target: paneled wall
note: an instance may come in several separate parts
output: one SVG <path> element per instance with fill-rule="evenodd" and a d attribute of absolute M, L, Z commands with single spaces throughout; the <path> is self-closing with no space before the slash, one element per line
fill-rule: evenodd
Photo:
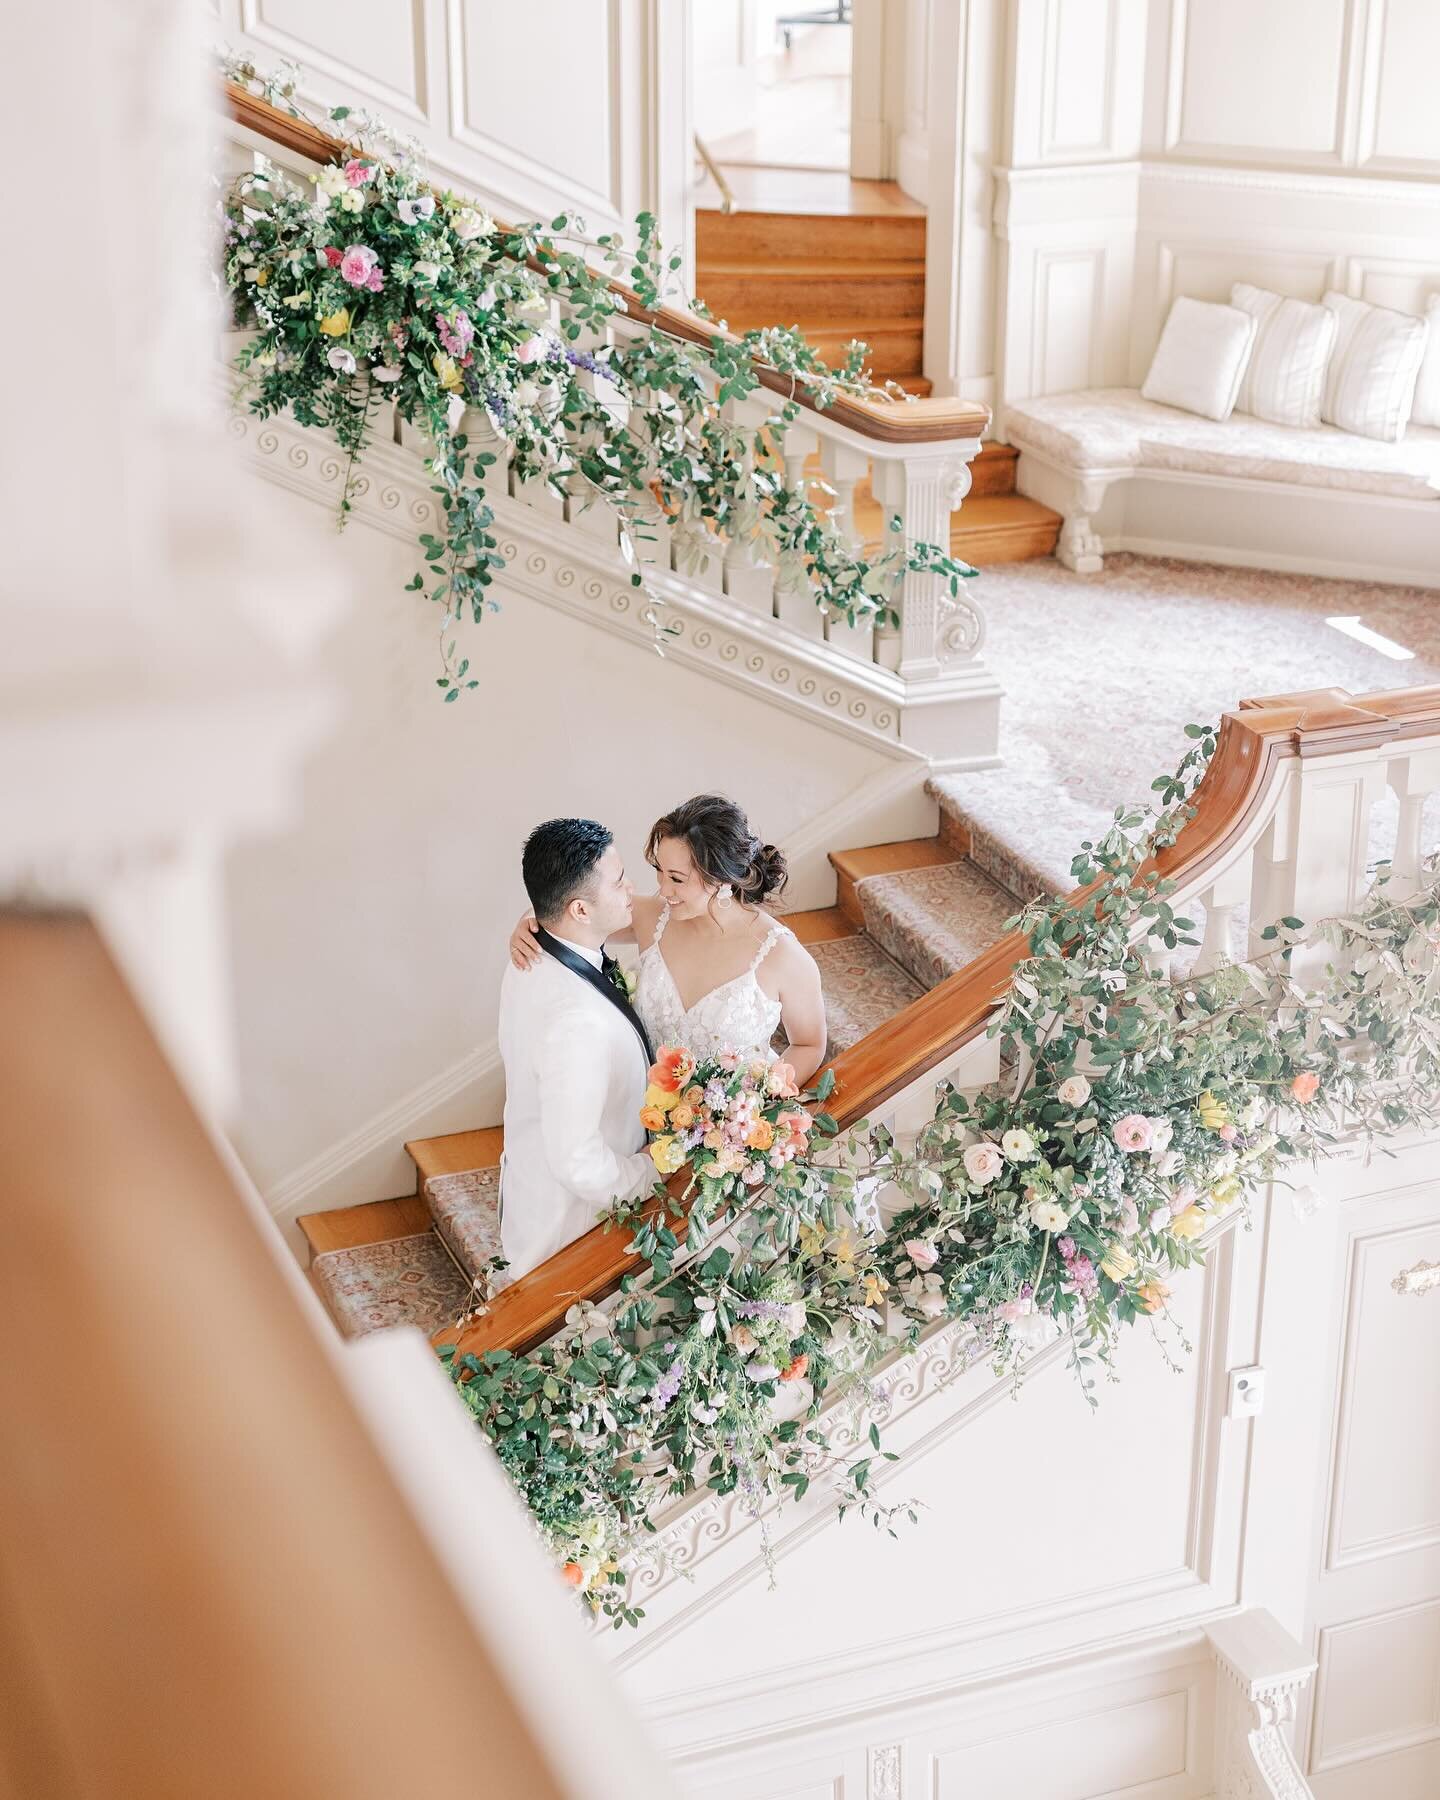
<path fill-rule="evenodd" d="M 1001 400 L 1086 386 L 1135 384 L 1142 378 L 1170 304 L 1178 294 L 1222 300 L 1239 278 L 1315 300 L 1330 286 L 1383 305 L 1421 312 L 1428 293 L 1440 290 L 1440 120 L 1428 74 L 1440 66 L 1440 9 L 1426 0 L 1265 0 L 1016 0 L 1005 62 L 993 69 L 1010 109 L 998 135 L 994 229 L 1000 241 L 996 389 Z"/>
<path fill-rule="evenodd" d="M 579 209 L 591 234 L 627 229 L 642 208 L 656 212 L 668 242 L 685 249 L 689 229 L 685 203 L 690 153 L 687 108 L 689 8 L 652 0 L 529 0 L 521 7 L 451 0 L 219 0 L 220 34 L 266 69 L 293 57 L 305 73 L 303 99 L 311 107 L 342 103 L 370 109 L 423 142 L 437 180 L 474 192 L 500 217 L 548 219 L 562 209 Z"/>

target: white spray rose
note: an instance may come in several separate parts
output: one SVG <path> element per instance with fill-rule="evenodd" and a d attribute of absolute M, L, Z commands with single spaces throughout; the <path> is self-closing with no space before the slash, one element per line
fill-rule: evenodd
<path fill-rule="evenodd" d="M 1087 1101 L 1091 1093 L 1091 1085 L 1083 1075 L 1073 1074 L 1061 1082 L 1057 1090 L 1057 1097 L 1063 1104 L 1073 1107 L 1079 1107 Z"/>

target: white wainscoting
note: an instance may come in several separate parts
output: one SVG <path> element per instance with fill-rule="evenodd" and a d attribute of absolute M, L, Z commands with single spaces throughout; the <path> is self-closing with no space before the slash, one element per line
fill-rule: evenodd
<path fill-rule="evenodd" d="M 266 68 L 293 57 L 305 73 L 300 98 L 312 113 L 339 102 L 372 110 L 425 145 L 436 178 L 474 192 L 502 218 L 546 220 L 562 210 L 579 210 L 591 234 L 628 229 L 642 208 L 656 212 L 664 237 L 691 262 L 686 197 L 691 155 L 688 103 L 689 7 L 656 0 L 531 0 L 521 9 L 468 0 L 220 0 L 220 30 L 226 43 Z"/>

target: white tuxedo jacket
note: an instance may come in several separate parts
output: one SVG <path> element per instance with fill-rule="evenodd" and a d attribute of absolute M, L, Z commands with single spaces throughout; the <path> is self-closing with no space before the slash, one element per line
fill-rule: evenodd
<path fill-rule="evenodd" d="M 501 1246 L 508 1263 L 507 1282 L 525 1274 L 596 1224 L 599 1211 L 614 1200 L 632 1198 L 653 1184 L 656 1175 L 639 1118 L 649 1071 L 638 1035 L 621 1011 L 587 981 L 547 954 L 524 972 L 507 965 L 502 982 L 499 1011 L 499 1043 L 506 1075 L 501 1193 Z"/>

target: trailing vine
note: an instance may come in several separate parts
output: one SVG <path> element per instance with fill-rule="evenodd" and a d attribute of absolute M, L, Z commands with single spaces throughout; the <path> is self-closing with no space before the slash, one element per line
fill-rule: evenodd
<path fill-rule="evenodd" d="M 1384 869 L 1355 915 L 1305 924 L 1289 916 L 1260 933 L 1260 954 L 1196 971 L 1197 924 L 1146 861 L 1179 833 L 1216 736 L 1191 726 L 1192 747 L 1175 774 L 1156 780 L 1157 810 L 1120 810 L 1102 840 L 1084 846 L 1073 867 L 1084 898 L 1038 901 L 1017 916 L 1029 945 L 992 1024 L 1004 1075 L 974 1094 L 948 1086 L 910 1149 L 866 1121 L 843 1133 L 817 1110 L 806 1147 L 748 1199 L 716 1181 L 706 1159 L 687 1224 L 671 1209 L 644 1219 L 617 1210 L 644 1264 L 611 1311 L 575 1306 L 560 1336 L 534 1352 L 447 1356 L 459 1392 L 519 1487 L 569 1580 L 618 1624 L 637 1620 L 628 1582 L 665 1500 L 696 1490 L 738 1491 L 758 1515 L 777 1496 L 803 1497 L 816 1483 L 889 1529 L 909 1507 L 879 1497 L 885 1393 L 876 1371 L 939 1320 L 965 1321 L 1000 1371 L 1016 1378 L 1032 1350 L 1063 1335 L 1087 1399 L 1123 1327 L 1167 1324 L 1171 1277 L 1203 1256 L 1202 1238 L 1267 1184 L 1353 1136 L 1376 1142 L 1440 1122 L 1440 886 L 1433 860 L 1417 895 L 1394 896 Z M 663 1170 L 687 1149 L 674 1104 L 662 1117 L 651 1150 Z M 742 1082 L 713 1106 L 733 1107 Z"/>
<path fill-rule="evenodd" d="M 539 484 L 574 510 L 601 504 L 613 512 L 633 585 L 645 591 L 658 645 L 670 631 L 655 581 L 657 540 L 667 532 L 682 573 L 734 547 L 774 568 L 782 590 L 808 589 L 827 618 L 895 626 L 897 592 L 907 570 L 942 576 L 953 594 L 975 571 L 939 546 L 908 540 L 894 515 L 879 546 L 853 547 L 811 493 L 817 482 L 787 480 L 784 438 L 800 416 L 799 395 L 824 409 L 840 395 L 877 395 L 863 371 L 867 347 L 855 342 L 839 368 L 828 367 L 797 330 L 777 327 L 692 344 L 650 315 L 672 296 L 679 259 L 663 250 L 653 215 L 640 214 L 631 244 L 611 234 L 587 240 L 582 220 L 567 212 L 541 225 L 502 226 L 463 196 L 427 185 L 416 146 L 345 107 L 331 110 L 325 124 L 345 138 L 350 153 L 309 180 L 265 162 L 238 177 L 225 198 L 225 274 L 237 325 L 255 333 L 236 358 L 246 404 L 262 419 L 287 410 L 299 424 L 332 432 L 355 470 L 371 445 L 381 400 L 424 436 L 443 528 L 420 538 L 424 564 L 407 586 L 440 609 L 442 672 L 437 682 L 448 701 L 479 685 L 459 651 L 458 628 L 497 609 L 493 591 L 504 564 L 487 495 L 497 478 Z M 760 428 L 735 424 L 732 406 L 757 392 L 761 366 L 786 378 L 790 395 Z M 232 58 L 226 74 L 298 116 L 294 66 L 270 77 Z M 611 279 L 622 279 L 645 311 L 634 314 Z M 349 479 L 339 506 L 342 526 L 351 508 Z"/>

